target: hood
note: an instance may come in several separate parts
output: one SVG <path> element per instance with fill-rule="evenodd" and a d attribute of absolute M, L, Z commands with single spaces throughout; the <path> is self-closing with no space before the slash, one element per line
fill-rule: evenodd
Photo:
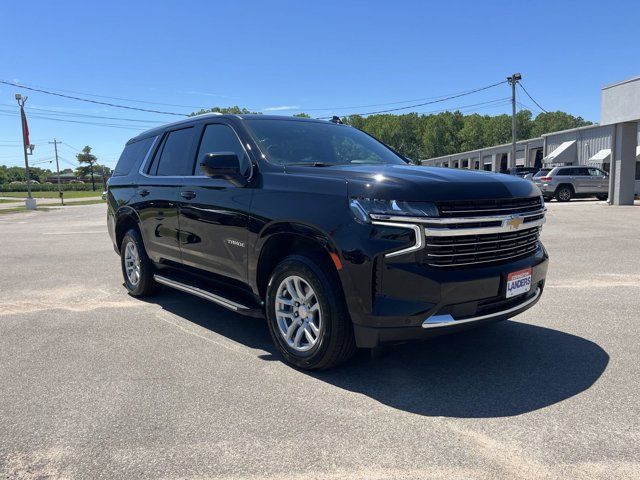
<path fill-rule="evenodd" d="M 347 182 L 349 196 L 394 200 L 417 201 L 476 200 L 535 196 L 540 194 L 538 187 L 530 181 L 511 175 L 473 170 L 415 166 L 398 164 L 369 165 L 341 165 L 329 167 L 288 167 L 287 171 L 299 173 L 302 168 L 307 175 L 312 171 L 314 175 L 343 178 Z"/>

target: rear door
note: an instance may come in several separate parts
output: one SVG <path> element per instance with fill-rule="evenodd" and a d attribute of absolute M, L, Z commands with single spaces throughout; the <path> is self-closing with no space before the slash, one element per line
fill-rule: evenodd
<path fill-rule="evenodd" d="M 185 128 L 178 128 L 165 132 L 152 158 L 141 170 L 140 180 L 136 197 L 136 206 L 140 219 L 145 247 L 150 258 L 157 262 L 165 260 L 180 262 L 181 258 L 180 246 L 178 237 L 179 233 L 178 201 L 181 182 L 185 175 L 190 172 L 193 153 L 195 134 L 195 127 L 190 126 Z"/>
<path fill-rule="evenodd" d="M 199 161 L 206 153 L 236 152 L 248 176 L 252 164 L 240 138 L 230 124 L 220 120 L 199 126 L 197 134 L 197 147 L 193 165 L 192 176 L 184 178 L 180 190 L 180 240 L 182 252 L 182 261 L 186 265 L 232 278 L 247 283 L 247 246 L 249 211 L 253 188 L 238 187 L 226 180 L 206 177 L 200 172 Z"/>

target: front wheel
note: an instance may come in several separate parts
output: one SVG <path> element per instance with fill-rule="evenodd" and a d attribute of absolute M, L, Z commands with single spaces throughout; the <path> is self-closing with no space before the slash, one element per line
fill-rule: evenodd
<path fill-rule="evenodd" d="M 608 198 L 608 194 L 602 194 L 600 195 L 596 195 L 596 198 L 601 201 L 607 200 Z"/>
<path fill-rule="evenodd" d="M 296 367 L 308 370 L 320 370 L 329 368 L 345 361 L 355 353 L 355 343 L 352 325 L 339 284 L 338 276 L 320 259 L 295 255 L 286 258 L 276 266 L 268 283 L 266 308 L 267 320 L 271 336 L 276 346 L 287 362 Z"/>

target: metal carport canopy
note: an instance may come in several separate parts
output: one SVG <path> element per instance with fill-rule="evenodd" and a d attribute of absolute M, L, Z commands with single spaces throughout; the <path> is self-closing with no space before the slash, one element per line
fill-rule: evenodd
<path fill-rule="evenodd" d="M 542 159 L 543 164 L 560 163 L 565 163 L 563 164 L 574 163 L 577 159 L 577 154 L 576 141 L 572 140 L 561 143 L 561 144 L 552 152 Z"/>

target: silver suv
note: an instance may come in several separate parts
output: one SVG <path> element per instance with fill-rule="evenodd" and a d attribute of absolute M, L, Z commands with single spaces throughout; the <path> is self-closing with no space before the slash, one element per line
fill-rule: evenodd
<path fill-rule="evenodd" d="M 565 202 L 577 197 L 583 197 L 594 196 L 601 200 L 606 200 L 608 196 L 609 177 L 607 173 L 600 169 L 594 167 L 578 166 L 561 166 L 552 168 L 548 173 L 538 176 L 534 176 L 532 180 L 540 189 L 545 200 L 548 201 L 555 197 L 558 201 Z"/>

